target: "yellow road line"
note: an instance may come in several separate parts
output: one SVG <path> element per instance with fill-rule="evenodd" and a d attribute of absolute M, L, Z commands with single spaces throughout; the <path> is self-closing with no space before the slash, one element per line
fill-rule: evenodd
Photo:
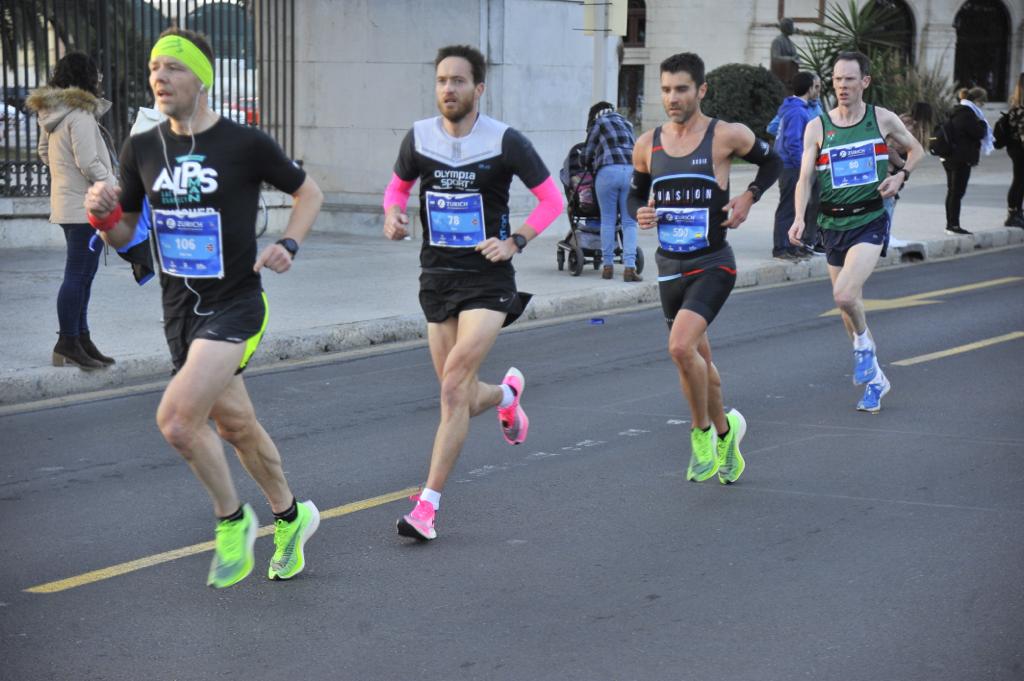
<path fill-rule="evenodd" d="M 918 294 L 913 294 L 907 298 L 923 298 L 938 297 L 951 294 L 958 293 L 996 286 L 1019 281 L 1023 278 L 1015 275 L 1006 277 L 969 284 L 951 288 L 944 289 Z"/>
<path fill-rule="evenodd" d="M 873 312 L 897 309 L 941 303 L 943 301 L 931 300 L 933 298 L 1017 282 L 1024 278 L 1017 276 L 1010 276 L 944 289 L 919 293 L 890 299 L 873 299 L 865 298 L 863 302 L 865 311 Z M 840 315 L 840 310 L 836 307 L 818 316 L 824 317 Z"/>
<path fill-rule="evenodd" d="M 55 593 L 111 578 L 181 558 L 214 550 L 214 541 L 208 541 L 157 554 L 64 579 L 35 586 L 23 591 L 31 593 Z M 418 491 L 420 487 L 412 487 L 406 489 L 351 503 L 321 511 L 321 520 L 343 516 L 405 498 Z M 274 530 L 273 524 L 259 528 L 257 536 L 264 536 L 272 534 Z"/>
<path fill-rule="evenodd" d="M 908 366 L 942 358 L 982 348 L 996 344 L 1013 340 L 1024 338 L 1024 332 L 1017 331 L 999 336 L 970 343 L 945 350 L 931 353 L 893 362 L 892 365 L 903 366 Z"/>

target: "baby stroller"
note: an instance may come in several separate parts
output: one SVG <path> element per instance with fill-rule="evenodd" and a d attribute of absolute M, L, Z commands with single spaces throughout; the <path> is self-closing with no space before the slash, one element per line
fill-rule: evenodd
<path fill-rule="evenodd" d="M 591 264 L 596 271 L 602 265 L 602 250 L 600 230 L 601 217 L 596 195 L 594 173 L 582 163 L 582 153 L 585 143 L 578 143 L 571 148 L 563 164 L 560 175 L 566 196 L 570 230 L 566 237 L 556 244 L 556 259 L 559 272 L 564 270 L 567 263 L 571 276 L 580 276 L 586 264 Z M 616 215 L 616 245 L 613 262 L 621 264 L 623 260 L 621 217 Z M 636 257 L 636 272 L 642 272 L 644 264 L 642 249 L 638 246 Z"/>

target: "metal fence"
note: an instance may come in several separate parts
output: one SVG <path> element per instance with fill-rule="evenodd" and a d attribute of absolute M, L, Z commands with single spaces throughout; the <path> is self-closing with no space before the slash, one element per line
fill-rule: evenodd
<path fill-rule="evenodd" d="M 23 108 L 30 90 L 45 84 L 56 62 L 70 50 L 84 51 L 95 59 L 102 75 L 102 95 L 114 104 L 101 120 L 118 150 L 129 132 L 140 106 L 154 106 L 148 83 L 148 52 L 162 30 L 174 25 L 206 34 L 215 52 L 215 83 L 209 95 L 211 108 L 238 123 L 260 127 L 276 138 L 290 156 L 294 149 L 294 126 L 295 0 L 0 0 L 0 45 L 2 49 L 2 156 L 0 162 L 0 196 L 45 196 L 49 194 L 49 172 L 37 157 L 38 129 L 36 119 Z"/>

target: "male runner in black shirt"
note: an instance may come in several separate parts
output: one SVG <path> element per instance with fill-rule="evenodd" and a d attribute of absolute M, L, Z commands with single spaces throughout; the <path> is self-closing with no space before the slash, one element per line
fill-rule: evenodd
<path fill-rule="evenodd" d="M 737 409 L 724 412 L 720 374 L 712 361 L 707 330 L 731 292 L 736 280 L 736 262 L 726 238 L 727 229 L 739 227 L 745 220 L 753 203 L 778 179 L 782 166 L 781 159 L 743 123 L 729 123 L 705 116 L 700 107 L 707 90 L 702 59 L 694 53 L 680 53 L 661 62 L 661 96 L 669 121 L 639 137 L 634 149 L 634 171 L 630 207 L 635 208 L 640 229 L 658 228 L 659 248 L 656 255 L 661 303 L 670 331 L 668 347 L 692 414 L 691 453 L 686 479 L 701 482 L 716 474 L 723 485 L 735 482 L 746 467 L 738 446 L 746 430 L 746 421 Z M 729 179 L 732 158 L 742 158 L 759 166 L 757 175 L 744 192 L 729 200 Z"/>
<path fill-rule="evenodd" d="M 187 30 L 169 29 L 163 33 L 151 52 L 149 81 L 158 107 L 170 120 L 125 142 L 121 157 L 121 189 L 102 182 L 92 186 L 85 199 L 91 222 L 115 248 L 131 239 L 145 196 L 152 207 L 151 237 L 160 269 L 166 335 L 175 371 L 157 410 L 157 423 L 166 441 L 184 457 L 210 496 L 219 520 L 208 584 L 221 589 L 246 578 L 254 564 L 253 546 L 259 524 L 251 505 L 240 503 L 218 434 L 233 446 L 240 460 L 267 497 L 275 517 L 275 552 L 267 572 L 270 579 L 288 579 L 301 572 L 305 565 L 303 545 L 319 526 L 319 512 L 311 501 L 297 503 L 284 476 L 279 451 L 257 420 L 241 374 L 262 337 L 267 321 L 267 305 L 259 273 L 264 266 L 278 273 L 286 272 L 318 214 L 323 196 L 314 181 L 294 165 L 268 135 L 221 118 L 207 103 L 213 80 L 213 53 L 205 37 Z M 255 228 L 259 189 L 263 180 L 294 196 L 294 203 L 284 237 L 257 255 Z"/>
<path fill-rule="evenodd" d="M 435 436 L 427 481 L 421 493 L 414 497 L 415 508 L 396 523 L 400 534 L 422 540 L 435 539 L 434 520 L 443 487 L 461 451 L 472 417 L 496 406 L 503 436 L 509 444 L 520 444 L 527 436 L 529 421 L 520 404 L 526 380 L 518 369 L 510 368 L 499 386 L 478 381 L 478 370 L 502 328 L 521 314 L 528 298 L 518 294 L 511 259 L 562 212 L 562 196 L 536 151 L 522 134 L 503 123 L 479 113 L 479 99 L 484 90 L 485 60 L 480 51 L 468 46 L 441 47 L 436 58 L 435 89 L 440 116 L 416 122 L 403 141 L 384 200 L 386 238 L 397 240 L 408 234 L 408 218 L 404 211 L 412 186 L 420 180 L 420 215 L 423 226 L 420 302 L 428 323 L 428 342 L 441 389 L 441 419 Z M 510 232 L 508 198 L 513 174 L 519 177 L 540 201 L 515 234 Z"/>

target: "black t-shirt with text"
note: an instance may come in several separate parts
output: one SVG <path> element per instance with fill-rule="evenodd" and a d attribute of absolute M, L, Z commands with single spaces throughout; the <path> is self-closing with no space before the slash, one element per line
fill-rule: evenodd
<path fill-rule="evenodd" d="M 534 188 L 549 178 L 549 172 L 530 142 L 519 132 L 507 125 L 480 113 L 470 134 L 459 138 L 452 137 L 443 130 L 441 116 L 417 121 L 402 141 L 394 172 L 401 180 L 409 181 L 420 180 L 420 217 L 424 228 L 421 264 L 423 271 L 431 273 L 478 272 L 501 270 L 512 271 L 511 260 L 493 264 L 471 247 L 455 247 L 432 245 L 429 232 L 427 192 L 444 197 L 462 194 L 480 194 L 482 201 L 485 237 L 507 238 L 510 234 L 508 199 L 513 175 L 518 176 L 528 188 Z M 431 206 L 439 206 L 436 197 Z"/>
<path fill-rule="evenodd" d="M 219 213 L 224 267 L 222 278 L 185 278 L 160 272 L 165 316 L 173 316 L 196 304 L 196 293 L 201 297 L 200 312 L 209 309 L 209 305 L 262 289 L 260 275 L 252 270 L 257 254 L 255 228 L 261 183 L 265 182 L 291 195 L 305 182 L 305 172 L 292 163 L 274 140 L 262 131 L 221 118 L 210 128 L 194 136 L 194 150 L 191 137 L 172 134 L 169 122 L 128 139 L 121 150 L 121 203 L 125 212 L 140 212 L 146 196 L 152 210 L 185 211 L 191 214 Z M 151 240 L 155 237 L 151 224 Z"/>

